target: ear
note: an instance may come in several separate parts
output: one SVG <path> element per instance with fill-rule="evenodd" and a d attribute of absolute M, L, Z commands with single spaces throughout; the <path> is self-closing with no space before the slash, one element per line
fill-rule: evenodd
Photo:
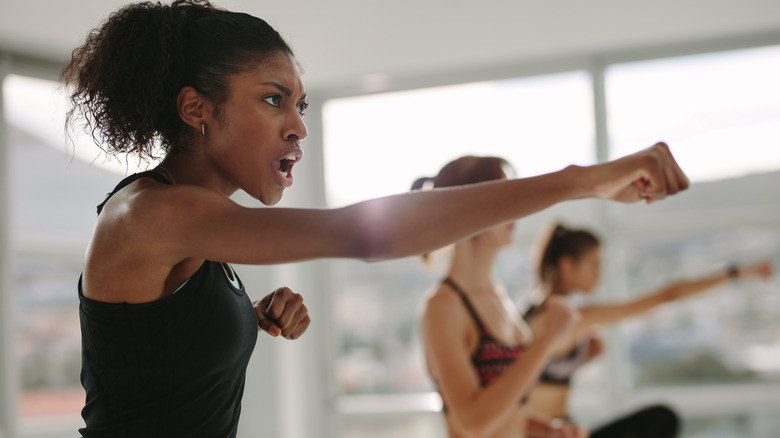
<path fill-rule="evenodd" d="M 207 99 L 190 85 L 181 89 L 177 97 L 177 109 L 179 116 L 183 122 L 192 127 L 197 131 L 201 131 L 201 125 L 204 121 L 206 113 L 209 107 Z"/>
<path fill-rule="evenodd" d="M 574 264 L 574 259 L 569 255 L 562 255 L 558 260 L 558 268 L 559 276 L 565 276 L 569 274 L 573 270 Z"/>

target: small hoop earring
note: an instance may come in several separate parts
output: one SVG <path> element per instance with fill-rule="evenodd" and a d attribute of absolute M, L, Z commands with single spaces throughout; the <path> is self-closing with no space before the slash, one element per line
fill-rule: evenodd
<path fill-rule="evenodd" d="M 205 136 L 205 124 L 203 123 L 201 123 L 202 131 L 202 136 Z"/>

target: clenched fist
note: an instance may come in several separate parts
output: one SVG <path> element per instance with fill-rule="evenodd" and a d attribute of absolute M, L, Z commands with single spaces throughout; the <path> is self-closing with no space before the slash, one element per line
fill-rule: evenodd
<path fill-rule="evenodd" d="M 253 302 L 258 321 L 258 328 L 263 330 L 275 337 L 281 335 L 288 339 L 296 339 L 302 335 L 310 324 L 310 320 L 307 307 L 303 304 L 303 297 L 286 287 L 281 287 L 259 301 Z"/>

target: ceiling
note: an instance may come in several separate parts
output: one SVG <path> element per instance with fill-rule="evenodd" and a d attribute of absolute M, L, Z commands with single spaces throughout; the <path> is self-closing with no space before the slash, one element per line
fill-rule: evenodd
<path fill-rule="evenodd" d="M 761 33 L 777 34 L 780 30 L 780 0 L 545 0 L 400 0 L 386 1 L 364 0 L 213 0 L 217 6 L 250 13 L 265 19 L 280 31 L 292 46 L 305 70 L 305 80 L 309 89 L 357 84 L 369 77 L 402 77 L 426 76 L 492 65 L 509 65 L 542 59 L 557 58 L 711 39 L 725 39 Z M 0 0 L 0 48 L 62 62 L 88 31 L 126 1 L 120 0 Z"/>

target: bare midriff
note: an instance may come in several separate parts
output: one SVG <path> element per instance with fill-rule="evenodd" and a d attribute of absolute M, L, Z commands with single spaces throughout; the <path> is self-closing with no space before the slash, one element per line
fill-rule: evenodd
<path fill-rule="evenodd" d="M 486 438 L 524 438 L 526 435 L 526 405 L 516 407 L 516 410 L 503 422 L 499 428 L 489 435 L 486 435 Z M 445 414 L 448 432 L 448 438 L 468 438 L 469 436 L 459 432 L 457 428 L 453 426 L 453 420 L 450 414 Z"/>
<path fill-rule="evenodd" d="M 567 399 L 569 388 L 569 384 L 560 384 L 538 383 L 531 393 L 528 403 L 534 410 L 541 412 L 552 417 L 563 418 L 567 418 Z"/>

